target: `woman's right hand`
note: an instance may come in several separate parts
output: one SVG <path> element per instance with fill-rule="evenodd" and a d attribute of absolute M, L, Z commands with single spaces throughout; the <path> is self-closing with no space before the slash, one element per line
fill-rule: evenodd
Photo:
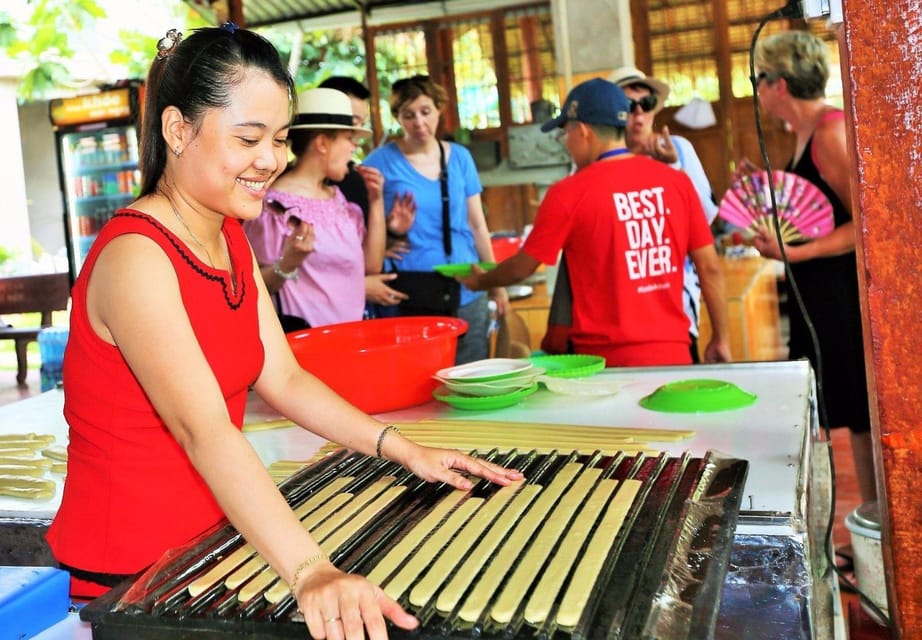
<path fill-rule="evenodd" d="M 298 268 L 304 260 L 314 249 L 313 245 L 315 236 L 313 223 L 299 221 L 292 225 L 290 234 L 284 239 L 279 262 L 282 269 L 286 271 L 291 271 Z"/>
<path fill-rule="evenodd" d="M 366 300 L 382 306 L 393 306 L 408 298 L 406 294 L 390 287 L 385 283 L 394 279 L 399 275 L 396 273 L 383 273 L 381 274 L 371 274 L 365 276 L 365 292 Z"/>
<path fill-rule="evenodd" d="M 326 638 L 353 640 L 364 640 L 366 632 L 369 640 L 384 640 L 388 637 L 385 617 L 398 627 L 405 629 L 415 629 L 419 623 L 417 619 L 406 611 L 378 587 L 360 575 L 344 573 L 328 561 L 324 560 L 311 567 L 295 585 L 297 602 L 311 636 L 319 640 Z"/>

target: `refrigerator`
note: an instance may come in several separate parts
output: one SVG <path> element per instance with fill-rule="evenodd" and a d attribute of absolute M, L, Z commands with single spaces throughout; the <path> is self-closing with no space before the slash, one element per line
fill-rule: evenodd
<path fill-rule="evenodd" d="M 80 96 L 55 99 L 50 102 L 49 113 L 55 134 L 58 171 L 64 206 L 64 225 L 71 279 L 76 278 L 91 246 L 102 226 L 120 208 L 132 203 L 140 189 L 140 173 L 138 167 L 138 124 L 143 88 L 137 85 L 129 85 Z"/>

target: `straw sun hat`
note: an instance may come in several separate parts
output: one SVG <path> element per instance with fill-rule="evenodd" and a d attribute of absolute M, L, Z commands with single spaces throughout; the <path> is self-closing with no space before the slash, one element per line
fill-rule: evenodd
<path fill-rule="evenodd" d="M 332 130 L 349 130 L 368 135 L 373 132 L 369 129 L 353 125 L 353 113 L 351 100 L 346 94 L 340 91 L 328 88 L 315 88 L 300 93 L 298 97 L 298 106 L 299 112 L 292 122 L 291 130 L 313 129 Z"/>
<path fill-rule="evenodd" d="M 623 66 L 613 71 L 608 79 L 622 88 L 633 85 L 639 85 L 647 87 L 657 98 L 657 105 L 653 112 L 661 111 L 670 92 L 670 87 L 665 83 L 655 78 L 648 76 L 643 72 L 635 67 L 627 66 Z"/>

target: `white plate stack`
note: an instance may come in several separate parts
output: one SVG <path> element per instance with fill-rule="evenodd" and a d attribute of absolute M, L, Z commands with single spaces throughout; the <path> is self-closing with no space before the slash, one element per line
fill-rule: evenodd
<path fill-rule="evenodd" d="M 537 367 L 527 359 L 491 358 L 439 370 L 433 377 L 444 385 L 452 393 L 478 397 L 504 395 L 531 387 L 539 377 L 545 372 L 545 368 Z"/>

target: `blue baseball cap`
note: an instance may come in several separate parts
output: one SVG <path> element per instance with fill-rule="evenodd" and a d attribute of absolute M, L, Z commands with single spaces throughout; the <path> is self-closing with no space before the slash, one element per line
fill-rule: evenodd
<path fill-rule="evenodd" d="M 629 112 L 629 102 L 621 87 L 605 79 L 595 78 L 579 84 L 570 91 L 558 116 L 542 125 L 540 131 L 547 132 L 555 128 L 563 128 L 568 121 L 577 121 L 585 123 L 626 128 Z"/>

